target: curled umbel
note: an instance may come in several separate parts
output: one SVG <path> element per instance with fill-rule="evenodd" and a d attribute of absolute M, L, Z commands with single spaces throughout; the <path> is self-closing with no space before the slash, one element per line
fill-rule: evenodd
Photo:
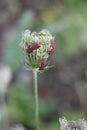
<path fill-rule="evenodd" d="M 28 61 L 32 69 L 37 69 L 37 71 L 41 71 L 45 69 L 46 69 L 47 65 L 47 61 L 50 56 L 54 53 L 56 46 L 54 39 L 54 38 L 48 31 L 44 29 L 37 33 L 38 32 L 32 32 L 32 34 L 30 30 L 25 30 L 25 32 L 23 32 L 22 37 L 21 47 L 22 47 L 27 60 L 27 63 Z"/>

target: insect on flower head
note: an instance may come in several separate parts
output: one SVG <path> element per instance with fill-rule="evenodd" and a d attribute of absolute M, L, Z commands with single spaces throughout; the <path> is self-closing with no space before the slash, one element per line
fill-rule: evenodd
<path fill-rule="evenodd" d="M 37 69 L 39 71 L 45 70 L 47 66 L 47 61 L 49 57 L 53 54 L 56 48 L 56 44 L 54 40 L 54 38 L 48 31 L 44 29 L 37 33 L 38 32 L 32 32 L 32 34 L 30 30 L 25 30 L 25 31 L 22 35 L 22 39 L 21 46 L 23 49 L 28 63 L 29 62 L 30 64 L 32 69 Z"/>

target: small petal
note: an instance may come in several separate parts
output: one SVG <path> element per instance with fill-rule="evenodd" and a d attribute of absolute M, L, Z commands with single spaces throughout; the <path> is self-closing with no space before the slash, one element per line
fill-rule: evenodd
<path fill-rule="evenodd" d="M 44 69 L 46 66 L 46 59 L 43 59 L 41 62 L 41 67 L 40 65 L 39 70 L 44 70 Z"/>

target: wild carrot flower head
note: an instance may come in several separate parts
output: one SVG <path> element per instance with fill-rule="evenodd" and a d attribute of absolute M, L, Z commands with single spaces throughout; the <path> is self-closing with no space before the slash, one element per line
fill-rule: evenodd
<path fill-rule="evenodd" d="M 24 30 L 26 31 L 22 34 L 22 38 L 21 47 L 23 48 L 25 56 L 26 56 L 27 61 L 30 65 L 32 69 L 36 69 L 37 71 L 41 71 L 45 69 L 46 69 L 47 65 L 47 61 L 50 55 L 52 55 L 54 52 L 56 47 L 54 39 L 54 37 L 52 37 L 52 36 L 47 30 L 43 30 L 38 33 L 36 32 L 32 32 L 32 34 L 30 30 Z"/>

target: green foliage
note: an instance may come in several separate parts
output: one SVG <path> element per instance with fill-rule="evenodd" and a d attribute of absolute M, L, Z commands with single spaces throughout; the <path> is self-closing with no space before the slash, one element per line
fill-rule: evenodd
<path fill-rule="evenodd" d="M 21 43 L 21 39 L 22 33 L 24 30 L 28 28 L 31 29 L 33 25 L 34 20 L 33 17 L 33 13 L 30 11 L 26 12 L 25 12 L 22 17 L 18 31 L 15 38 L 13 39 L 11 43 L 8 44 L 10 45 L 8 45 L 5 57 L 6 62 L 13 68 L 11 69 L 15 69 L 14 70 L 21 66 L 23 64 L 24 58 L 22 50 L 19 45 Z"/>
<path fill-rule="evenodd" d="M 10 100 L 8 104 L 8 109 L 10 118 L 17 122 L 21 122 L 22 123 L 28 127 L 30 126 L 34 126 L 35 124 L 35 101 L 34 96 L 31 91 L 30 89 L 17 86 L 18 85 L 13 85 L 15 86 L 12 86 L 10 93 Z M 40 117 L 42 120 L 45 116 L 47 114 L 52 111 L 53 111 L 54 108 L 55 107 L 50 104 L 48 104 L 41 102 L 40 103 Z"/>
<path fill-rule="evenodd" d="M 80 111 L 76 111 L 78 112 L 73 112 L 65 113 L 65 115 L 63 116 L 67 117 L 65 118 L 71 121 L 72 120 L 76 120 L 85 118 L 84 117 L 84 113 Z"/>
<path fill-rule="evenodd" d="M 85 50 L 87 50 L 87 37 L 86 39 L 87 33 L 87 2 L 81 1 L 80 2 L 75 0 L 68 0 L 64 3 L 68 3 L 68 5 L 65 4 L 63 10 L 59 9 L 58 8 L 59 14 L 53 9 L 52 12 L 50 10 L 49 13 L 48 13 L 48 10 L 46 15 L 46 11 L 43 16 L 45 17 L 42 19 L 46 19 L 42 25 L 42 27 L 40 24 L 40 28 L 39 27 L 35 27 L 38 29 L 45 28 L 47 29 L 55 36 L 57 45 L 56 52 L 56 58 L 58 58 L 58 56 L 62 55 L 62 58 L 69 58 Z M 49 18 L 49 14 L 51 18 L 51 22 L 46 18 Z M 55 14 L 55 17 L 51 17 L 51 15 Z M 47 16 L 48 14 L 48 17 Z"/>
<path fill-rule="evenodd" d="M 23 124 L 28 124 L 30 125 L 33 121 L 34 123 L 34 103 L 31 93 L 30 94 L 29 90 L 25 89 L 26 88 L 16 87 L 15 85 L 13 86 L 12 87 L 12 88 L 10 92 L 10 101 L 8 105 L 8 108 L 10 116 L 15 120 L 15 121 L 25 123 Z"/>

